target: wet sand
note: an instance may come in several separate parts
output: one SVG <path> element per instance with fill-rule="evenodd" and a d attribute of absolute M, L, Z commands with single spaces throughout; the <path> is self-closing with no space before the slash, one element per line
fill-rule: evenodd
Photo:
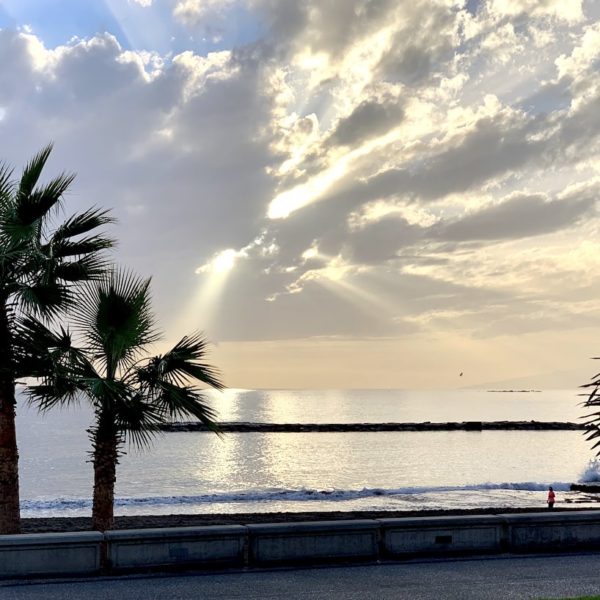
<path fill-rule="evenodd" d="M 389 511 L 319 512 L 283 513 L 204 514 L 116 516 L 115 529 L 127 529 L 244 524 L 355 519 L 392 518 L 408 518 L 432 516 L 447 516 L 542 512 L 548 509 L 544 504 L 538 507 L 526 508 L 498 508 L 463 510 Z M 56 518 L 22 518 L 22 533 L 91 531 L 91 517 L 58 517 Z M 555 507 L 553 512 L 573 510 L 598 510 L 578 508 L 575 504 L 568 507 Z"/>

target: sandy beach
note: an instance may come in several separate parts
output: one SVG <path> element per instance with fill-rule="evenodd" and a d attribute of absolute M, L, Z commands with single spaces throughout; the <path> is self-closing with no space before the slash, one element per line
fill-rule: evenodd
<path fill-rule="evenodd" d="M 388 511 L 320 512 L 276 513 L 202 514 L 117 516 L 115 529 L 127 529 L 221 525 L 330 520 L 388 518 L 408 518 L 434 516 L 449 516 L 541 512 L 546 510 L 545 505 L 537 508 L 498 508 L 463 510 L 413 511 Z M 22 533 L 63 532 L 84 531 L 91 530 L 91 517 L 61 517 L 59 518 L 22 518 Z M 581 509 L 575 506 L 555 508 L 553 512 L 575 510 L 595 510 L 593 509 Z"/>

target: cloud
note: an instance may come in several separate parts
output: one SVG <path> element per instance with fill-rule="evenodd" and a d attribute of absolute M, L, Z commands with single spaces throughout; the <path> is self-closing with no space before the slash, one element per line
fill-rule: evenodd
<path fill-rule="evenodd" d="M 558 78 L 569 77 L 577 78 L 586 75 L 588 70 L 596 66 L 600 52 L 600 23 L 595 23 L 584 28 L 579 44 L 574 47 L 569 55 L 563 54 L 556 58 L 555 62 L 558 72 Z"/>
<path fill-rule="evenodd" d="M 363 101 L 346 117 L 340 119 L 330 137 L 331 142 L 336 145 L 353 145 L 386 132 L 398 125 L 404 113 L 401 105 L 397 99 L 384 99 L 380 101 L 373 99 Z"/>
<path fill-rule="evenodd" d="M 256 0 L 252 3 L 258 7 L 269 24 L 274 39 L 294 52 L 300 50 L 316 54 L 323 52 L 335 59 L 341 59 L 345 52 L 359 40 L 385 25 L 390 13 L 395 12 L 396 3 L 390 0 L 350 0 L 340 3 L 335 0 L 308 0 L 304 2 L 297 2 L 293 0 Z"/>
<path fill-rule="evenodd" d="M 517 239 L 546 234 L 572 226 L 584 218 L 593 218 L 597 199 L 596 193 L 578 197 L 550 201 L 542 194 L 529 195 L 517 194 L 503 202 L 469 214 L 459 219 L 443 223 L 432 227 L 430 234 L 435 238 L 451 241 Z"/>
<path fill-rule="evenodd" d="M 547 15 L 573 22 L 583 19 L 583 4 L 582 0 L 569 0 L 569 2 L 565 2 L 561 0 L 489 0 L 489 6 L 491 11 L 502 15 L 508 15 L 512 16 L 525 15 L 542 16 Z"/>
<path fill-rule="evenodd" d="M 173 9 L 173 14 L 176 19 L 185 24 L 192 26 L 197 24 L 208 16 L 218 14 L 223 12 L 234 4 L 234 0 L 178 0 Z"/>
<path fill-rule="evenodd" d="M 415 2 L 410 8 L 404 7 L 405 13 L 400 14 L 397 23 L 397 30 L 391 38 L 388 46 L 382 56 L 377 67 L 377 74 L 385 80 L 413 86 L 421 86 L 434 75 L 440 75 L 444 69 L 448 69 L 455 55 L 455 44 L 458 37 L 459 23 L 456 10 L 450 4 L 442 2 Z"/>
<path fill-rule="evenodd" d="M 395 166 L 370 176 L 358 179 L 351 174 L 342 178 L 327 191 L 322 202 L 341 196 L 348 202 L 369 201 L 398 195 L 432 201 L 454 193 L 465 191 L 495 177 L 500 177 L 512 170 L 525 168 L 530 162 L 542 162 L 547 143 L 544 138 L 542 123 L 514 112 L 501 110 L 495 115 L 479 119 L 456 139 L 450 139 L 444 148 L 433 153 L 424 153 L 420 159 L 411 161 L 405 166 Z"/>
<path fill-rule="evenodd" d="M 409 247 L 423 239 L 423 229 L 417 226 L 411 225 L 402 217 L 394 215 L 378 221 L 349 236 L 344 245 L 345 249 L 352 261 L 361 264 L 380 264 L 397 258 L 398 251 L 403 247 Z"/>
<path fill-rule="evenodd" d="M 45 52 L 46 68 L 37 70 L 24 34 L 2 32 L 1 39 L 11 50 L 22 88 L 10 85 L 11 94 L 0 101 L 7 114 L 1 123 L 3 137 L 15 140 L 6 161 L 21 165 L 34 150 L 53 138 L 56 147 L 53 162 L 78 172 L 75 207 L 96 203 L 113 208 L 121 220 L 119 230 L 127 232 L 121 248 L 128 261 L 147 274 L 158 265 L 157 281 L 172 285 L 191 278 L 197 265 L 219 250 L 219 244 L 236 247 L 241 241 L 254 238 L 257 216 L 265 211 L 265 198 L 272 190 L 272 183 L 264 170 L 272 160 L 268 141 L 257 134 L 270 121 L 271 99 L 262 93 L 262 72 L 254 57 L 216 54 L 201 58 L 181 55 L 148 76 L 142 60 L 123 50 L 112 35 L 98 36 Z M 163 265 L 178 259 L 178 269 L 163 269 Z M 142 251 L 152 239 L 152 251 Z M 238 139 L 234 149 L 228 147 L 232 139 Z"/>
<path fill-rule="evenodd" d="M 29 93 L 33 93 L 35 84 L 34 80 L 39 60 L 35 60 L 39 53 L 40 42 L 33 36 L 21 33 L 17 35 L 7 30 L 0 30 L 0 54 L 5 65 L 9 65 L 12 67 L 0 69 L 0 104 L 6 106 L 18 98 Z"/>
<path fill-rule="evenodd" d="M 79 173 L 68 205 L 74 210 L 95 203 L 113 208 L 121 221 L 115 234 L 122 240 L 116 258 L 145 274 L 154 274 L 157 305 L 166 328 L 205 327 L 213 339 L 235 341 L 301 338 L 372 339 L 464 335 L 472 338 L 546 327 L 557 331 L 594 324 L 592 300 L 600 289 L 582 273 L 597 270 L 596 246 L 583 247 L 600 233 L 595 207 L 600 166 L 600 93 L 598 28 L 590 2 L 491 0 L 479 3 L 448 0 L 387 1 L 191 0 L 152 2 L 139 17 L 166 7 L 172 12 L 173 52 L 132 48 L 114 33 L 86 35 L 58 45 L 44 44 L 41 33 L 0 30 L 0 129 L 8 162 L 19 165 L 51 138 L 56 143 L 51 170 L 72 169 Z M 214 272 L 201 267 L 224 253 L 235 258 L 210 317 L 202 313 L 199 299 Z M 215 53 L 196 40 L 234 15 L 241 34 L 234 40 L 221 40 Z M 283 198 L 277 219 L 271 209 Z M 191 317 L 182 324 L 183 306 Z"/>

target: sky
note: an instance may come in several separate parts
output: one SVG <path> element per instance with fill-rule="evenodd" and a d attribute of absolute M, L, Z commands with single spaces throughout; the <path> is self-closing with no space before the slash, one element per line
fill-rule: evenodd
<path fill-rule="evenodd" d="M 153 298 L 166 345 L 199 328 L 212 341 L 210 360 L 221 368 L 226 385 L 241 388 L 449 388 L 500 384 L 576 388 L 599 370 L 590 358 L 600 354 L 600 247 L 597 201 L 600 184 L 600 2 L 594 0 L 112 0 L 0 0 L 0 159 L 20 169 L 27 159 L 51 140 L 55 145 L 47 176 L 66 170 L 78 173 L 66 200 L 67 214 L 95 205 L 112 209 L 119 222 L 111 232 L 120 242 L 112 258 L 127 268 L 152 279 Z"/>

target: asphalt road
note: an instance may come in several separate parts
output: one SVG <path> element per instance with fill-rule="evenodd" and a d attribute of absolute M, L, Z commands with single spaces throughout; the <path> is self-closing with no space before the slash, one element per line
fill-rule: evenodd
<path fill-rule="evenodd" d="M 232 572 L 212 574 L 195 573 L 65 580 L 0 581 L 0 600 L 38 599 L 43 600 L 163 600 L 211 599 L 262 600 L 302 598 L 308 600 L 396 600 L 400 599 L 423 600 L 468 600 L 564 598 L 582 595 L 600 594 L 600 553 L 556 556 L 498 557 L 484 559 L 442 560 L 426 560 L 380 565 Z"/>

